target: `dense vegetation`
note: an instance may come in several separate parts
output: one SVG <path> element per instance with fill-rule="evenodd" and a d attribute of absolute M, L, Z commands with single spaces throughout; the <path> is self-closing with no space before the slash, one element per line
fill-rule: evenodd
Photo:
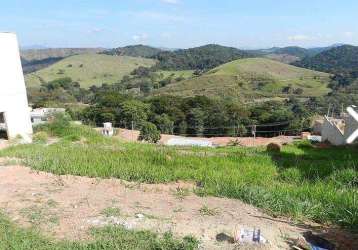
<path fill-rule="evenodd" d="M 268 212 L 277 215 L 287 215 L 299 219 L 310 219 L 323 223 L 332 223 L 354 229 L 358 229 L 358 209 L 356 197 L 357 190 L 357 169 L 358 159 L 357 148 L 317 148 L 306 142 L 284 147 L 281 153 L 269 153 L 260 148 L 253 149 L 238 147 L 212 148 L 177 148 L 159 146 L 147 144 L 126 144 L 116 140 L 103 137 L 92 129 L 73 125 L 69 126 L 59 118 L 49 125 L 39 129 L 51 135 L 61 138 L 60 142 L 51 145 L 41 142 L 31 145 L 21 145 L 9 148 L 0 152 L 0 156 L 16 157 L 35 170 L 46 171 L 61 175 L 68 174 L 95 177 L 112 177 L 132 181 L 151 183 L 163 183 L 181 180 L 197 182 L 196 193 L 202 195 L 211 195 L 239 199 L 264 209 Z"/>
<path fill-rule="evenodd" d="M 346 73 L 357 71 L 358 67 L 358 47 L 349 45 L 344 45 L 342 46 L 336 47 L 318 54 L 318 55 L 310 58 L 306 58 L 299 62 L 294 63 L 295 65 L 320 71 L 327 72 L 335 74 Z"/>
<path fill-rule="evenodd" d="M 63 57 L 51 57 L 45 59 L 28 61 L 24 59 L 22 59 L 22 65 L 24 74 L 28 74 L 34 72 L 48 67 L 64 59 Z"/>
<path fill-rule="evenodd" d="M 162 52 L 162 50 L 157 48 L 152 47 L 143 45 L 133 45 L 131 46 L 121 47 L 109 50 L 102 52 L 103 54 L 119 56 L 126 56 L 139 57 L 143 57 L 148 58 L 153 57 Z"/>
<path fill-rule="evenodd" d="M 314 113 L 313 106 L 309 101 L 304 103 L 293 97 L 286 101 L 259 102 L 246 105 L 236 99 L 225 99 L 211 98 L 204 96 L 186 97 L 162 96 L 139 98 L 130 94 L 126 94 L 122 91 L 122 85 L 105 85 L 88 89 L 83 89 L 78 85 L 73 84 L 70 78 L 63 78 L 43 85 L 40 90 L 30 91 L 30 101 L 39 106 L 54 105 L 54 103 L 80 102 L 89 104 L 80 110 L 68 107 L 73 118 L 82 120 L 89 124 L 101 126 L 103 122 L 112 122 L 116 127 L 141 129 L 143 124 L 149 122 L 156 125 L 162 133 L 198 136 L 243 136 L 250 135 L 251 125 L 274 124 L 258 128 L 258 135 L 267 136 L 274 136 L 280 133 L 295 134 L 310 127 L 311 117 Z"/>
<path fill-rule="evenodd" d="M 204 46 L 195 48 L 178 50 L 173 52 L 167 51 L 162 52 L 153 57 L 159 61 L 157 68 L 164 70 L 205 70 L 214 68 L 222 64 L 235 60 L 242 58 L 250 57 L 250 54 L 244 51 L 234 48 L 226 47 L 218 45 L 208 45 Z"/>

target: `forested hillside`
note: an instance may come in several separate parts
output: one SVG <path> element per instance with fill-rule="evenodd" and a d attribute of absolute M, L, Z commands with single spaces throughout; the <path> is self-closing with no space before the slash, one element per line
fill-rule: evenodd
<path fill-rule="evenodd" d="M 159 53 L 163 51 L 163 50 L 156 48 L 148 46 L 142 45 L 132 45 L 134 46 L 129 46 L 116 48 L 102 52 L 103 54 L 121 56 L 122 56 L 143 57 L 148 58 L 155 56 Z"/>
<path fill-rule="evenodd" d="M 315 56 L 310 58 L 306 58 L 301 61 L 294 63 L 295 66 L 303 67 L 325 72 L 334 73 L 334 74 L 339 73 L 344 73 L 353 72 L 358 70 L 358 46 L 344 45 L 339 47 L 333 48 L 318 54 Z"/>
<path fill-rule="evenodd" d="M 157 68 L 164 70 L 206 70 L 214 68 L 220 65 L 237 59 L 250 57 L 252 55 L 250 53 L 234 48 L 217 45 L 206 45 L 204 46 L 195 48 L 178 50 L 173 52 L 168 51 L 162 52 L 153 57 L 159 61 Z"/>

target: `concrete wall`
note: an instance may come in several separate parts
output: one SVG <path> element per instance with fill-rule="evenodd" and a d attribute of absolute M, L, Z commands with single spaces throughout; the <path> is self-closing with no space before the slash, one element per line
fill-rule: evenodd
<path fill-rule="evenodd" d="M 21 63 L 18 44 L 16 35 L 11 33 L 0 33 L 0 112 L 4 112 L 4 114 L 6 121 L 7 130 L 9 139 L 12 139 L 20 135 L 26 140 L 30 140 L 32 132 L 32 128 L 25 84 Z"/>
<path fill-rule="evenodd" d="M 358 122 L 357 111 L 352 107 L 351 107 L 347 109 L 349 115 L 344 119 L 345 121 L 346 126 L 345 129 L 345 140 L 347 141 L 350 136 L 358 129 Z M 358 139 L 357 139 L 352 143 L 357 143 L 358 141 Z"/>
<path fill-rule="evenodd" d="M 336 126 L 336 125 L 331 122 L 327 116 L 326 118 L 325 116 L 324 121 L 322 128 L 322 140 L 323 142 L 328 141 L 333 145 L 344 145 L 345 143 L 345 138 L 342 132 Z"/>

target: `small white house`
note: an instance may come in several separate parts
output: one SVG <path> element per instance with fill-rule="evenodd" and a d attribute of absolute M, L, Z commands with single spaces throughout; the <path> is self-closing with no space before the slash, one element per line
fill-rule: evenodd
<path fill-rule="evenodd" d="M 0 33 L 0 124 L 0 129 L 6 132 L 8 139 L 12 139 L 21 136 L 26 141 L 30 142 L 32 133 L 33 133 L 29 110 L 26 90 L 19 51 L 19 47 L 16 35 L 12 33 Z"/>
<path fill-rule="evenodd" d="M 33 125 L 36 125 L 44 123 L 48 121 L 48 118 L 57 113 L 65 113 L 66 110 L 63 108 L 37 108 L 39 109 L 35 109 L 31 110 L 30 114 L 31 118 L 31 121 Z"/>
<path fill-rule="evenodd" d="M 342 114 L 340 118 L 338 119 L 326 116 L 325 117 L 324 122 L 322 128 L 322 141 L 327 141 L 334 145 L 345 145 L 354 143 L 358 141 L 358 110 L 356 106 L 351 106 L 347 108 L 347 113 Z"/>

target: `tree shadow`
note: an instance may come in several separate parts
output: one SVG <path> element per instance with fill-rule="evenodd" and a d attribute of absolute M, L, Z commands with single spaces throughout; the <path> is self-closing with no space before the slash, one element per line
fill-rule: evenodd
<path fill-rule="evenodd" d="M 337 171 L 352 169 L 358 172 L 358 147 L 354 146 L 334 147 L 323 147 L 319 145 L 303 144 L 298 144 L 296 150 L 285 150 L 278 153 L 269 153 L 272 159 L 281 172 L 290 169 L 295 169 L 299 171 L 301 177 L 306 180 L 314 182 L 319 179 L 324 179 L 329 177 Z"/>

